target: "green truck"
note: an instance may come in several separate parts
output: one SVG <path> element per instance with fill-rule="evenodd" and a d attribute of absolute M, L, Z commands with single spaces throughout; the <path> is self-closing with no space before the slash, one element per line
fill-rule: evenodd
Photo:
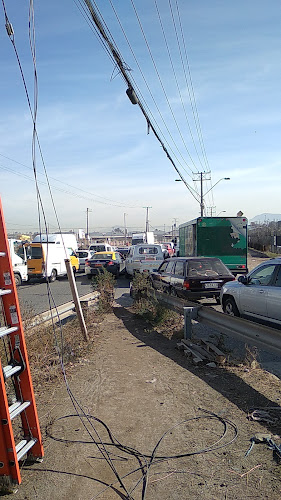
<path fill-rule="evenodd" d="M 234 275 L 239 274 L 245 274 L 248 272 L 247 265 L 248 240 L 247 233 L 247 219 L 244 217 L 199 217 L 179 226 L 179 256 L 199 256 L 218 257 L 230 270 Z"/>

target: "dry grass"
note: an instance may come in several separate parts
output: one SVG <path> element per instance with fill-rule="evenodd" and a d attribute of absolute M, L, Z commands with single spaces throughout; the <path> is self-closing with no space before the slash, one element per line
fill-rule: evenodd
<path fill-rule="evenodd" d="M 76 318 L 64 324 L 47 325 L 43 323 L 34 327 L 32 325 L 34 314 L 31 308 L 24 305 L 21 309 L 22 318 L 24 323 L 24 330 L 29 362 L 31 369 L 33 381 L 35 385 L 62 377 L 62 361 L 65 368 L 77 363 L 88 355 L 94 347 L 95 336 L 97 335 L 98 325 L 103 320 L 103 315 L 100 311 L 93 307 L 88 310 L 87 318 L 86 322 L 89 335 L 89 342 L 85 341 Z M 0 345 L 0 356 L 3 367 L 10 360 L 9 338 L 4 337 Z M 5 324 L 3 314 L 1 313 L 0 319 L 1 325 Z"/>
<path fill-rule="evenodd" d="M 39 325 L 26 331 L 26 341 L 28 354 L 34 383 L 38 383 L 44 381 L 50 381 L 60 377 L 62 373 L 62 362 L 65 369 L 70 365 L 71 367 L 90 354 L 94 346 L 94 340 L 98 333 L 98 325 L 102 320 L 104 316 L 93 308 L 88 311 L 86 323 L 89 336 L 89 342 L 85 341 L 81 332 L 77 318 L 62 324 L 48 325 L 50 326 Z"/>

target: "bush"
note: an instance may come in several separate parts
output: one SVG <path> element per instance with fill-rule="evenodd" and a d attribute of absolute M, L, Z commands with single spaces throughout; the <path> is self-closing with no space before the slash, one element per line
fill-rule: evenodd
<path fill-rule="evenodd" d="M 114 298 L 114 289 L 116 281 L 114 275 L 109 272 L 105 269 L 100 273 L 98 275 L 93 277 L 91 282 L 93 289 L 100 293 L 98 310 L 101 312 L 107 312 L 111 310 L 113 304 Z"/>
<path fill-rule="evenodd" d="M 136 314 L 152 324 L 158 332 L 163 334 L 169 338 L 175 337 L 183 337 L 183 317 L 178 313 L 167 308 L 159 303 L 155 296 L 154 289 L 153 289 L 149 275 L 142 273 L 137 273 L 133 279 L 131 287 L 131 294 L 134 299 L 134 304 L 133 308 L 135 313 Z"/>

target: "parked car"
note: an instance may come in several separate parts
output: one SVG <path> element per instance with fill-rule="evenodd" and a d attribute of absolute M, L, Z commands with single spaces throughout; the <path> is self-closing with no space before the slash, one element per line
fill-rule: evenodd
<path fill-rule="evenodd" d="M 223 311 L 229 315 L 247 317 L 253 320 L 268 323 L 272 325 L 281 325 L 281 258 L 276 258 L 262 263 L 255 268 L 247 276 L 240 276 L 236 282 L 228 283 L 222 288 L 220 298 Z"/>
<path fill-rule="evenodd" d="M 204 297 L 214 297 L 219 302 L 220 289 L 226 282 L 234 280 L 235 278 L 219 258 L 205 257 L 175 257 L 166 260 L 159 268 L 157 272 L 151 273 L 151 280 L 154 288 L 172 295 L 191 300 L 195 300 Z"/>
<path fill-rule="evenodd" d="M 142 243 L 144 244 L 131 245 L 128 255 L 126 259 L 126 273 L 127 277 L 132 276 L 137 272 L 149 272 L 156 271 L 163 260 L 163 254 L 162 249 L 160 244 L 150 244 Z"/>
<path fill-rule="evenodd" d="M 77 250 L 76 253 L 79 260 L 79 272 L 84 272 L 85 270 L 85 261 L 93 256 L 95 252 L 94 251 L 84 250 Z"/>
<path fill-rule="evenodd" d="M 90 280 L 93 275 L 97 275 L 105 269 L 113 274 L 117 277 L 123 272 L 125 271 L 125 264 L 124 260 L 121 255 L 117 252 L 96 252 L 90 259 L 86 260 L 85 265 L 85 272 Z"/>

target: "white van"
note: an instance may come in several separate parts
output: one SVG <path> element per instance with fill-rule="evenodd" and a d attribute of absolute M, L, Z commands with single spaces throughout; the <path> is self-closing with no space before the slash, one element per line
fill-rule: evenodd
<path fill-rule="evenodd" d="M 23 281 L 28 281 L 27 258 L 26 254 L 26 250 L 22 241 L 14 239 L 8 239 L 10 253 L 16 286 L 21 285 Z"/>
<path fill-rule="evenodd" d="M 70 244 L 77 245 L 75 235 L 71 234 L 42 234 L 35 237 L 32 243 L 27 245 L 27 252 L 28 278 L 48 278 L 51 282 L 56 280 L 57 276 L 64 276 L 67 274 L 65 262 L 65 259 L 69 259 L 71 263 L 74 275 L 79 269 L 79 261 L 75 252 L 76 248 L 71 247 Z"/>
<path fill-rule="evenodd" d="M 126 262 L 126 274 L 132 276 L 137 272 L 152 272 L 157 270 L 163 261 L 163 253 L 161 245 L 155 244 L 148 244 L 145 243 L 131 246 L 125 262 Z"/>
<path fill-rule="evenodd" d="M 100 252 L 110 252 L 114 251 L 114 248 L 110 245 L 106 243 L 97 243 L 95 244 L 91 244 L 89 248 L 89 251 Z"/>

